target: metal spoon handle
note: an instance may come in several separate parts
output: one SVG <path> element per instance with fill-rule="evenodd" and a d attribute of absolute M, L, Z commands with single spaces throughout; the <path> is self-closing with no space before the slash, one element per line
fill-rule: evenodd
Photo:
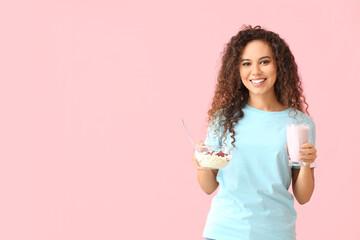
<path fill-rule="evenodd" d="M 189 132 L 188 131 L 185 126 L 183 119 L 180 120 L 182 120 L 182 124 L 185 131 L 187 135 L 193 146 L 196 146 L 194 142 L 190 136 Z"/>

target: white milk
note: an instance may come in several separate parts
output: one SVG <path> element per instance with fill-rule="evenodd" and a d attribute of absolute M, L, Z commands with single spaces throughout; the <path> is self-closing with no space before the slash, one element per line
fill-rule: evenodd
<path fill-rule="evenodd" d="M 299 159 L 301 155 L 300 155 L 299 151 L 301 147 L 301 145 L 308 142 L 309 134 L 309 126 L 307 123 L 306 125 L 302 124 L 296 125 L 298 124 L 288 124 L 287 127 L 287 145 L 290 158 L 292 163 L 297 164 L 299 164 Z"/>

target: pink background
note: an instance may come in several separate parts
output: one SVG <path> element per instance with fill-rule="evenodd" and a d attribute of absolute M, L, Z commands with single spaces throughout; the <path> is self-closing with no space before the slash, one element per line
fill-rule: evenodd
<path fill-rule="evenodd" d="M 211 101 L 221 52 L 225 43 L 238 31 L 242 24 L 260 25 L 278 33 L 288 42 L 299 66 L 310 111 L 317 127 L 318 167 L 316 171 L 316 188 L 311 201 L 305 205 L 295 205 L 298 212 L 297 229 L 298 239 L 358 239 L 360 232 L 358 225 L 360 194 L 357 184 L 359 177 L 358 137 L 359 81 L 360 3 L 356 1 L 204 1 L 99 1 L 18 1 L 3 1 L 0 5 L 0 83 L 1 116 L 0 121 L 0 239 L 62 240 L 67 239 L 200 239 L 213 195 L 209 196 L 202 192 L 196 180 L 196 171 L 191 160 L 192 148 L 179 121 L 183 117 L 194 139 L 203 139 L 205 135 L 207 110 Z"/>

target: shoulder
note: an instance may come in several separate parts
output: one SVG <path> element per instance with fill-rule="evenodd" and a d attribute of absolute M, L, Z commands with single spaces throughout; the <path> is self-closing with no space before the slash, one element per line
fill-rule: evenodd
<path fill-rule="evenodd" d="M 296 119 L 296 121 L 303 123 L 308 123 L 310 125 L 315 126 L 315 122 L 314 121 L 309 115 L 305 113 L 300 111 L 300 110 L 293 108 L 289 108 L 289 114 L 292 118 Z"/>

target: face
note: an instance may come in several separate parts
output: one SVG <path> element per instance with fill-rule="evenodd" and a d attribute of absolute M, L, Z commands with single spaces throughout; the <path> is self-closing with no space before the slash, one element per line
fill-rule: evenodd
<path fill-rule="evenodd" d="M 253 40 L 246 45 L 240 60 L 240 75 L 242 82 L 249 91 L 250 97 L 256 95 L 266 95 L 271 94 L 275 95 L 274 86 L 276 79 L 277 73 L 276 68 L 276 64 L 271 47 L 265 42 L 261 40 Z"/>

